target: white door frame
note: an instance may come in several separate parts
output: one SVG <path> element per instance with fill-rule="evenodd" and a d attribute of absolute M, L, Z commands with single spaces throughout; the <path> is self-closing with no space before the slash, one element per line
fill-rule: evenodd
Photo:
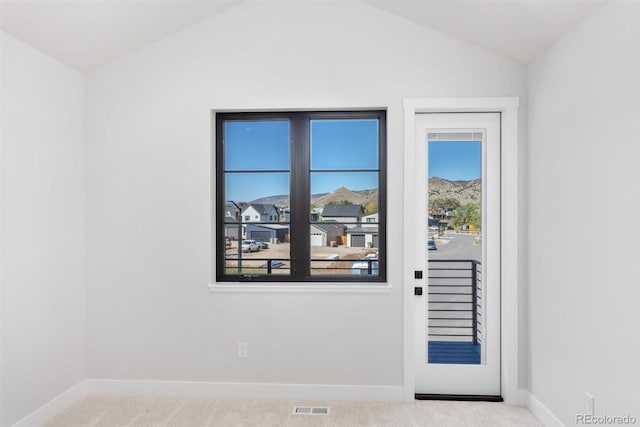
<path fill-rule="evenodd" d="M 519 97 L 503 97 L 501 98 L 425 98 L 404 100 L 404 146 L 405 186 L 404 209 L 405 215 L 410 215 L 417 211 L 408 186 L 413 186 L 412 180 L 415 175 L 415 117 L 416 113 L 477 112 L 501 112 L 501 250 L 501 382 L 502 396 L 507 404 L 521 404 L 518 383 L 519 362 L 518 355 L 518 326 L 519 322 L 518 301 L 518 115 Z M 404 401 L 414 401 L 415 388 L 415 304 L 413 271 L 417 269 L 414 258 L 408 256 L 414 249 L 410 239 L 413 234 L 411 218 L 404 218 L 404 269 L 403 273 L 404 313 Z"/>

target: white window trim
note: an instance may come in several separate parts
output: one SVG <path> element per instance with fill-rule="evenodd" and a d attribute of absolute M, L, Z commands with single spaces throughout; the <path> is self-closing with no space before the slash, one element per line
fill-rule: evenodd
<path fill-rule="evenodd" d="M 362 283 L 336 283 L 328 284 L 294 283 L 289 282 L 277 283 L 267 283 L 263 282 L 256 284 L 252 284 L 229 282 L 216 282 L 208 285 L 210 293 L 357 293 L 386 294 L 391 293 L 392 287 L 387 283 L 374 283 L 370 284 Z"/>

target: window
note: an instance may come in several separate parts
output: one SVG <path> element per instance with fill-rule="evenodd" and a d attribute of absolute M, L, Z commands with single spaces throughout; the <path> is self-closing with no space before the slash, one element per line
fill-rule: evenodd
<path fill-rule="evenodd" d="M 216 203 L 217 207 L 216 280 L 223 281 L 354 282 L 386 281 L 386 111 L 359 111 L 352 112 L 226 113 L 216 113 Z M 231 205 L 244 214 L 224 219 Z M 363 228 L 364 216 L 367 226 Z"/>

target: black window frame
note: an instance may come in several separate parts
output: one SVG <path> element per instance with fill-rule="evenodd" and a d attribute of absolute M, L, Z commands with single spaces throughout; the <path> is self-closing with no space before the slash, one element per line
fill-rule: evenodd
<path fill-rule="evenodd" d="M 216 282 L 275 282 L 300 283 L 321 282 L 332 283 L 387 282 L 387 137 L 386 110 L 357 110 L 355 111 L 301 111 L 279 112 L 215 112 L 215 119 L 215 201 L 216 205 L 215 226 L 216 234 L 215 252 Z M 349 119 L 376 119 L 378 123 L 378 221 L 378 234 L 379 238 L 377 275 L 333 274 L 311 274 L 311 264 L 310 227 L 312 223 L 310 214 L 311 194 L 310 189 L 311 173 L 310 150 L 310 124 L 312 120 L 347 120 Z M 229 121 L 268 121 L 270 120 L 288 120 L 290 124 L 290 189 L 289 194 L 290 222 L 290 263 L 291 267 L 289 275 L 277 274 L 225 274 L 225 193 L 225 177 L 224 122 Z"/>

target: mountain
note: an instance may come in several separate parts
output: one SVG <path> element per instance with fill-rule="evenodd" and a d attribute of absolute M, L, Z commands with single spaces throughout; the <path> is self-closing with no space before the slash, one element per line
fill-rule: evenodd
<path fill-rule="evenodd" d="M 333 203 L 337 203 L 347 201 L 351 204 L 358 204 L 362 205 L 366 198 L 359 194 L 344 187 L 341 187 L 330 193 L 324 195 L 320 197 L 316 197 L 312 198 L 311 203 L 318 207 L 322 207 L 328 204 Z"/>
<path fill-rule="evenodd" d="M 278 206 L 289 206 L 289 195 L 277 195 L 273 196 L 269 196 L 260 198 L 253 200 L 248 203 L 263 204 L 272 204 Z"/>
<path fill-rule="evenodd" d="M 376 189 L 354 191 L 341 187 L 330 193 L 321 193 L 312 195 L 311 199 L 311 203 L 318 207 L 323 207 L 330 203 L 338 203 L 346 201 L 352 204 L 360 204 L 364 206 L 371 202 L 377 202 L 378 194 L 378 190 Z M 268 204 L 273 204 L 277 206 L 289 206 L 289 195 L 276 195 L 274 196 L 269 196 L 253 200 L 249 203 Z"/>
<path fill-rule="evenodd" d="M 481 203 L 481 179 L 477 179 L 466 181 L 452 181 L 442 178 L 434 177 L 429 179 L 429 196 L 432 200 L 437 199 L 452 198 L 457 200 L 464 204 L 471 202 L 477 203 Z M 338 203 L 346 201 L 352 204 L 358 204 L 365 206 L 371 202 L 378 203 L 378 189 L 357 190 L 357 191 L 350 190 L 344 187 L 340 187 L 332 192 L 311 195 L 311 203 L 318 207 L 323 207 L 330 203 Z M 249 203 L 269 204 L 273 204 L 277 206 L 289 206 L 289 195 L 275 195 L 256 199 Z"/>
<path fill-rule="evenodd" d="M 430 200 L 451 198 L 457 200 L 462 204 L 466 204 L 471 202 L 481 204 L 481 188 L 482 186 L 480 178 L 466 181 L 450 181 L 443 178 L 434 177 L 429 179 L 429 196 Z"/>

